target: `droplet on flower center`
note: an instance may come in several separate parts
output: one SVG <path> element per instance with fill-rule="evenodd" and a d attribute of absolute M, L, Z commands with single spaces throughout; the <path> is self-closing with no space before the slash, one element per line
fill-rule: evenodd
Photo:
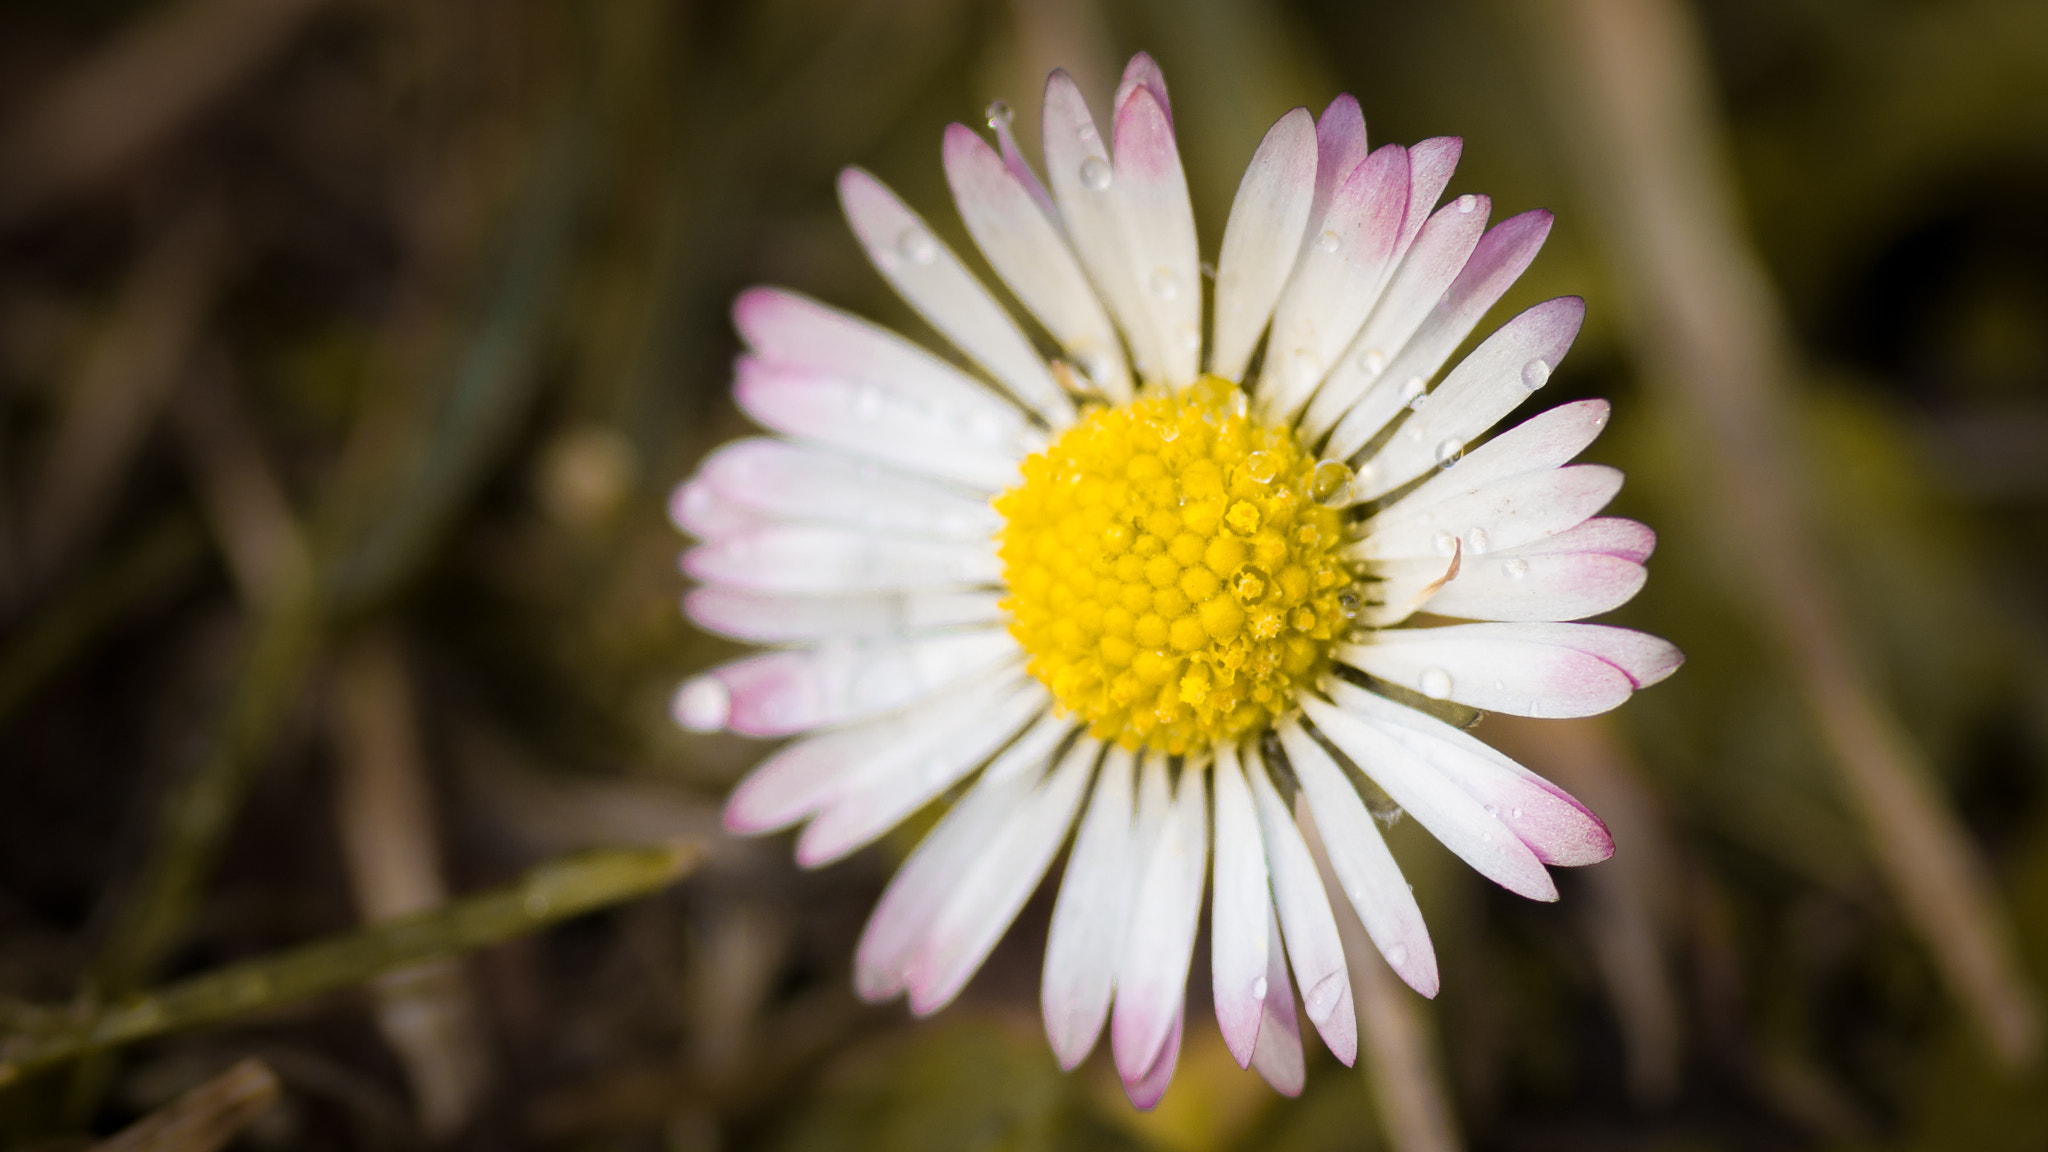
<path fill-rule="evenodd" d="M 1250 417 L 1241 391 L 1225 380 L 1207 376 L 1185 391 L 1094 411 L 1023 465 L 1024 482 L 995 501 L 1006 522 L 1000 541 L 1012 633 L 1028 653 L 1030 671 L 1100 738 L 1177 754 L 1256 731 L 1290 708 L 1296 694 L 1329 671 L 1329 646 L 1349 629 L 1359 601 L 1352 574 L 1334 553 L 1345 541 L 1341 513 L 1322 504 L 1319 484 L 1347 487 L 1350 473 L 1334 474 L 1297 441 L 1291 429 L 1267 427 Z"/>

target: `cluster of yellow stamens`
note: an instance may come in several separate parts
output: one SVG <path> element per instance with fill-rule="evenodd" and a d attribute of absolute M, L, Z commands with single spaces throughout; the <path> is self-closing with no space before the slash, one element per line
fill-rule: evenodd
<path fill-rule="evenodd" d="M 1012 632 L 1030 656 L 1030 671 L 1102 739 L 1179 754 L 1255 731 L 1289 708 L 1296 693 L 1328 670 L 1330 642 L 1345 632 L 1352 576 L 1332 553 L 1342 544 L 1340 515 L 1314 499 L 1330 481 L 1289 429 L 1264 427 L 1247 416 L 1244 395 L 1230 382 L 1207 375 L 1183 392 L 1093 411 L 1023 465 L 1024 482 L 995 501 L 1006 522 L 1001 540 Z"/>

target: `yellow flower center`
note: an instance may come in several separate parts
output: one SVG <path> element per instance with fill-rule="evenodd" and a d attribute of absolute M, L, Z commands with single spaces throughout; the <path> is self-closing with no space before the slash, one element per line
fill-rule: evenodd
<path fill-rule="evenodd" d="M 1257 731 L 1289 708 L 1297 692 L 1328 670 L 1330 643 L 1345 631 L 1353 577 L 1333 553 L 1342 544 L 1340 515 L 1315 499 L 1348 475 L 1338 464 L 1319 464 L 1288 429 L 1265 427 L 1248 418 L 1244 395 L 1228 381 L 1207 375 L 1188 390 L 1091 412 L 1023 466 L 1024 483 L 997 498 L 1010 630 L 1029 654 L 1031 672 L 1099 738 L 1178 754 Z"/>

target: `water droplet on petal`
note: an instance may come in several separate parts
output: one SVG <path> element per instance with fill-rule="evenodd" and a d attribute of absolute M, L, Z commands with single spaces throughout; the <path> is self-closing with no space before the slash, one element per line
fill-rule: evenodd
<path fill-rule="evenodd" d="M 1079 352 L 1076 356 L 1081 373 L 1089 383 L 1100 385 L 1110 372 L 1111 360 L 1107 353 L 1098 348 Z"/>
<path fill-rule="evenodd" d="M 1263 975 L 1254 979 L 1250 987 L 1251 996 L 1255 999 L 1262 1000 L 1266 997 L 1268 988 L 1268 981 Z"/>
<path fill-rule="evenodd" d="M 1538 358 L 1527 362 L 1522 371 L 1522 382 L 1527 391 L 1534 392 L 1546 384 L 1551 374 L 1552 368 L 1545 360 Z"/>
<path fill-rule="evenodd" d="M 1092 156 L 1083 160 L 1079 167 L 1079 179 L 1086 188 L 1098 192 L 1107 190 L 1113 181 L 1112 171 L 1108 163 L 1101 158 Z M 1083 129 L 1084 140 L 1093 135 L 1092 129 Z"/>
<path fill-rule="evenodd" d="M 1484 554 L 1489 548 L 1489 538 L 1485 529 L 1475 527 L 1466 536 L 1466 546 L 1469 551 L 1475 554 Z"/>
<path fill-rule="evenodd" d="M 1318 504 L 1327 507 L 1339 507 L 1349 498 L 1353 472 L 1346 464 L 1335 460 L 1324 460 L 1319 463 L 1311 475 L 1307 488 L 1307 495 Z"/>
<path fill-rule="evenodd" d="M 1361 353 L 1357 360 L 1358 370 L 1369 377 L 1375 377 L 1384 369 L 1386 362 L 1386 356 L 1382 350 L 1375 348 L 1368 349 Z"/>
<path fill-rule="evenodd" d="M 1172 270 L 1163 267 L 1153 269 L 1148 281 L 1149 290 L 1158 299 L 1168 301 L 1175 299 L 1179 295 L 1180 286 L 1178 278 Z"/>
<path fill-rule="evenodd" d="M 988 105 L 985 112 L 988 126 L 992 129 L 999 129 L 1009 125 L 1014 118 L 1014 112 L 1005 101 L 999 99 L 991 101 Z"/>
<path fill-rule="evenodd" d="M 1304 996 L 1304 1005 L 1310 1018 L 1319 1025 L 1327 1022 L 1341 1002 L 1346 988 L 1346 974 L 1341 971 L 1328 974 L 1317 982 Z"/>
<path fill-rule="evenodd" d="M 1322 376 L 1323 364 L 1315 353 L 1307 349 L 1297 349 L 1290 358 L 1287 365 L 1289 373 L 1295 382 L 1304 386 L 1313 384 Z"/>
<path fill-rule="evenodd" d="M 1402 384 L 1398 395 L 1402 402 L 1412 408 L 1420 409 L 1426 392 L 1427 382 L 1423 376 L 1414 376 Z"/>
<path fill-rule="evenodd" d="M 1519 581 L 1526 577 L 1530 566 L 1526 559 L 1514 558 L 1503 562 L 1501 568 L 1503 576 L 1510 581 Z"/>
<path fill-rule="evenodd" d="M 1464 449 L 1463 441 L 1453 438 L 1447 438 L 1437 445 L 1435 456 L 1438 466 L 1448 468 L 1460 458 Z"/>
<path fill-rule="evenodd" d="M 1319 235 L 1316 242 L 1317 248 L 1326 253 L 1336 252 L 1340 246 L 1340 238 L 1336 232 L 1326 230 Z"/>
<path fill-rule="evenodd" d="M 1201 333 L 1199 327 L 1193 324 L 1184 324 L 1179 326 L 1178 331 L 1179 340 L 1184 349 L 1190 351 L 1199 351 L 1202 343 Z"/>
<path fill-rule="evenodd" d="M 1422 671 L 1417 686 L 1423 695 L 1436 699 L 1445 699 L 1450 696 L 1453 686 L 1451 676 L 1443 668 L 1431 667 Z"/>
<path fill-rule="evenodd" d="M 1386 950 L 1386 958 L 1390 965 L 1398 969 L 1407 962 L 1409 955 L 1407 947 L 1400 943 L 1395 943 Z"/>
<path fill-rule="evenodd" d="M 1338 602 L 1340 610 L 1347 619 L 1355 619 L 1361 610 L 1363 602 L 1361 597 L 1357 591 L 1348 588 L 1338 594 Z"/>
<path fill-rule="evenodd" d="M 937 244 L 931 235 L 921 227 L 913 226 L 904 230 L 897 239 L 897 248 L 902 256 L 917 265 L 930 265 L 937 256 Z"/>
<path fill-rule="evenodd" d="M 1439 531 L 1432 536 L 1432 546 L 1439 555 L 1448 557 L 1454 555 L 1457 551 L 1457 537 L 1447 531 Z"/>
<path fill-rule="evenodd" d="M 671 716 L 684 729 L 694 732 L 714 732 L 723 728 L 730 714 L 731 700 L 729 691 L 723 682 L 714 676 L 704 675 L 688 681 L 679 688 L 671 702 Z"/>
<path fill-rule="evenodd" d="M 1523 813 L 1522 809 L 1518 808 L 1514 808 L 1511 813 L 1512 817 L 1518 819 L 1522 817 Z"/>
<path fill-rule="evenodd" d="M 1469 214 L 1477 208 L 1477 197 L 1471 194 L 1461 195 L 1454 203 L 1457 211 L 1462 214 Z"/>

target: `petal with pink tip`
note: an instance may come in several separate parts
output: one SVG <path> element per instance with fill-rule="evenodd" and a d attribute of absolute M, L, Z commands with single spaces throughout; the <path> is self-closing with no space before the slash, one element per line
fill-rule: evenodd
<path fill-rule="evenodd" d="M 1608 612 L 1628 601 L 1643 587 L 1648 575 L 1641 565 L 1620 557 L 1596 553 L 1554 553 L 1529 556 L 1487 557 L 1462 566 L 1459 575 L 1426 601 L 1424 608 L 1433 614 L 1464 619 L 1494 621 L 1571 621 Z"/>
<path fill-rule="evenodd" d="M 1132 854 L 1134 786 L 1132 753 L 1114 745 L 1106 753 L 1070 857 L 1052 915 L 1041 979 L 1041 1006 L 1050 1044 L 1062 1068 L 1070 1071 L 1089 1055 L 1108 1016 L 1115 976 L 1137 878 Z"/>
<path fill-rule="evenodd" d="M 1260 1024 L 1250 1065 L 1283 1096 L 1298 1097 L 1305 1084 L 1305 1066 L 1293 989 L 1288 974 L 1288 963 L 1275 910 L 1269 904 L 1266 929 L 1268 963 Z"/>
<path fill-rule="evenodd" d="M 1246 751 L 1247 776 L 1257 812 L 1272 881 L 1275 906 L 1295 978 L 1303 989 L 1303 1006 L 1331 1051 L 1346 1067 L 1356 1062 L 1357 1034 L 1347 968 L 1337 927 L 1313 860 L 1295 822 L 1271 782 L 1257 751 Z"/>
<path fill-rule="evenodd" d="M 1422 140 L 1410 148 L 1411 188 L 1407 218 L 1397 243 L 1395 257 L 1398 261 L 1408 252 L 1424 222 L 1428 218 L 1449 182 L 1461 157 L 1463 140 L 1457 137 L 1437 137 Z"/>
<path fill-rule="evenodd" d="M 1568 403 L 1542 412 L 1491 438 L 1378 514 L 1377 520 L 1390 522 L 1440 501 L 1499 482 L 1560 467 L 1579 455 L 1606 428 L 1611 408 L 1606 400 L 1590 399 Z"/>
<path fill-rule="evenodd" d="M 1433 947 L 1418 904 L 1358 792 L 1330 756 L 1293 717 L 1280 724 L 1278 734 L 1320 830 L 1337 881 L 1388 964 L 1408 984 L 1425 997 L 1435 997 L 1440 985 Z"/>
<path fill-rule="evenodd" d="M 694 589 L 683 598 L 684 611 L 702 629 L 735 639 L 766 644 L 815 643 L 827 640 L 907 635 L 977 626 L 1006 624 L 1009 618 L 999 605 L 1005 593 L 993 591 L 888 592 L 833 596 L 795 596 L 753 592 L 715 585 Z"/>
<path fill-rule="evenodd" d="M 1300 700 L 1310 719 L 1324 735 L 1410 815 L 1455 854 L 1493 881 L 1532 900 L 1553 901 L 1558 897 L 1555 886 L 1540 860 L 1508 827 L 1421 757 L 1378 727 L 1336 705 L 1306 693 Z"/>
<path fill-rule="evenodd" d="M 1067 73 L 1057 70 L 1048 78 L 1043 105 L 1043 139 L 1048 177 L 1062 221 L 1073 248 L 1127 340 L 1138 371 L 1149 378 L 1161 378 L 1166 361 L 1164 348 L 1159 347 L 1126 235 L 1109 151 L 1077 86 Z"/>
<path fill-rule="evenodd" d="M 1366 157 L 1369 151 L 1365 121 L 1357 100 L 1350 93 L 1344 93 L 1332 100 L 1316 123 L 1318 151 L 1315 190 L 1309 219 L 1312 223 L 1322 220 L 1339 189 Z"/>
<path fill-rule="evenodd" d="M 1209 370 L 1232 381 L 1240 380 L 1299 254 L 1315 187 L 1316 143 L 1313 119 L 1306 109 L 1297 108 L 1282 117 L 1267 133 L 1242 177 L 1225 230 L 1217 267 L 1213 343 Z"/>
<path fill-rule="evenodd" d="M 786 289 L 755 287 L 741 292 L 732 309 L 735 325 L 758 360 L 784 368 L 800 368 L 889 390 L 926 405 L 948 411 L 974 411 L 990 407 L 1021 424 L 1021 413 L 985 384 L 896 333 L 857 316 Z"/>
<path fill-rule="evenodd" d="M 1139 884 L 1118 969 L 1112 1024 L 1112 1049 L 1127 1083 L 1143 1077 L 1156 1063 L 1162 1045 L 1184 1005 L 1208 858 L 1205 767 L 1192 759 L 1182 771 L 1179 791 L 1165 814 L 1162 830 L 1147 860 L 1140 861 Z"/>
<path fill-rule="evenodd" d="M 1053 219 L 1047 216 L 987 143 L 966 126 L 956 123 L 947 128 L 944 150 L 945 169 L 960 213 L 978 247 L 1007 286 L 1064 349 L 1086 377 L 1115 402 L 1131 397 L 1129 373 L 1113 323 Z"/>
<path fill-rule="evenodd" d="M 1151 1066 L 1136 1078 L 1124 1078 L 1124 1085 L 1127 1096 L 1135 1108 L 1141 1111 L 1148 1111 L 1155 1107 L 1163 1096 L 1172 1079 L 1183 1037 L 1185 1013 L 1184 1008 L 1175 1014 L 1165 1043 L 1161 1045 Z"/>
<path fill-rule="evenodd" d="M 1169 130 L 1172 126 L 1170 104 L 1163 72 L 1149 53 L 1139 51 L 1128 61 L 1111 104 L 1113 108 L 1122 109 L 1133 94 L 1140 86 L 1148 90 L 1165 116 Z"/>
<path fill-rule="evenodd" d="M 1641 565 L 1655 550 L 1656 536 L 1653 530 L 1634 520 L 1612 517 L 1597 517 L 1569 530 L 1522 546 L 1504 554 L 1523 557 L 1576 553 L 1596 553 L 1627 560 Z"/>
<path fill-rule="evenodd" d="M 858 593 L 900 590 L 934 590 L 995 584 L 1001 580 L 1001 566 L 993 541 L 981 545 L 895 539 L 852 530 L 803 526 L 777 526 L 703 543 L 682 556 L 682 569 L 695 579 L 759 592 L 805 594 Z"/>
<path fill-rule="evenodd" d="M 1074 407 L 1014 319 L 930 227 L 879 180 L 859 168 L 847 168 L 840 173 L 839 192 L 845 216 L 875 266 L 914 310 L 1056 430 L 1073 423 Z"/>
<path fill-rule="evenodd" d="M 985 499 L 972 498 L 959 490 L 887 468 L 843 452 L 759 436 L 730 442 L 718 449 L 699 466 L 698 476 L 718 495 L 733 504 L 785 521 L 834 524 L 894 535 L 984 541 L 1000 532 L 1004 522 Z"/>
<path fill-rule="evenodd" d="M 670 522 L 685 533 L 704 541 L 739 535 L 775 526 L 776 520 L 771 516 L 732 504 L 701 479 L 693 479 L 678 485 L 672 492 L 668 506 Z"/>
<path fill-rule="evenodd" d="M 1236 748 L 1226 743 L 1216 748 L 1215 783 L 1215 838 L 1211 922 L 1212 999 L 1221 1035 L 1240 1067 L 1248 1067 L 1255 1050 L 1269 986 L 1266 922 L 1272 915 L 1269 878 L 1253 800 L 1241 768 Z"/>
<path fill-rule="evenodd" d="M 1405 500 L 1362 525 L 1363 537 L 1345 549 L 1344 556 L 1357 560 L 1385 560 L 1417 557 L 1448 563 L 1461 540 L 1463 562 L 1477 563 L 1483 556 L 1543 539 L 1575 527 L 1592 517 L 1619 493 L 1624 476 L 1609 466 L 1586 464 L 1523 473 L 1427 502 Z"/>
<path fill-rule="evenodd" d="M 732 695 L 728 728 L 742 735 L 771 738 L 857 721 L 905 706 L 1002 662 L 1019 658 L 1018 644 L 1005 629 L 993 628 L 906 639 L 840 640 L 809 648 L 762 653 L 724 665 L 712 671 Z"/>
<path fill-rule="evenodd" d="M 1203 287 L 1192 207 L 1172 127 L 1163 106 L 1148 86 L 1135 88 L 1117 110 L 1114 123 L 1112 192 L 1139 296 L 1140 312 L 1125 323 L 1148 326 L 1153 334 L 1149 342 L 1160 358 L 1148 371 L 1176 388 L 1192 384 L 1199 371 L 1202 343 Z"/>

